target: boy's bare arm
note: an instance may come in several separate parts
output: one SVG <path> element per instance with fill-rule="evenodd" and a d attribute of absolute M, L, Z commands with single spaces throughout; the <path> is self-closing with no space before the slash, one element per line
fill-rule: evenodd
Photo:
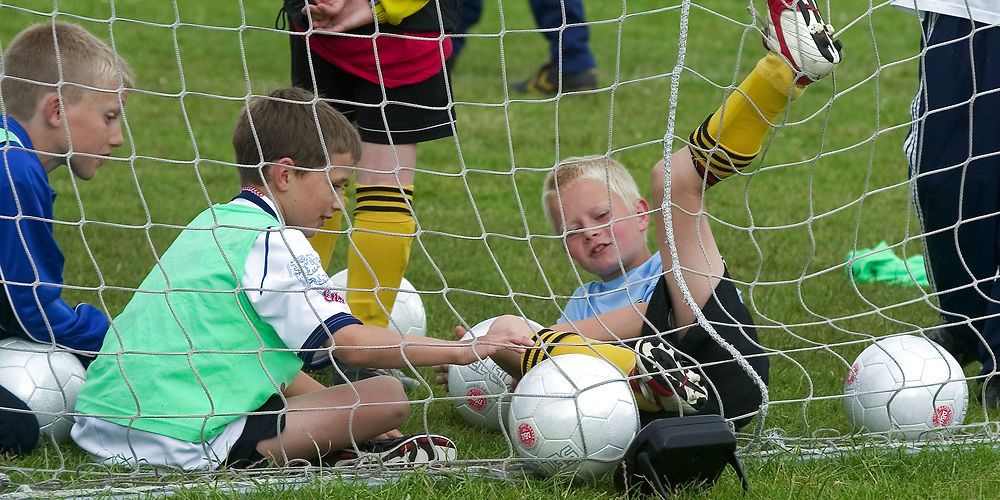
<path fill-rule="evenodd" d="M 386 329 L 361 325 L 351 325 L 340 329 L 334 335 L 333 342 L 327 341 L 327 348 L 334 344 L 333 355 L 343 361 L 354 365 L 375 368 L 395 368 L 407 366 L 407 361 L 414 366 L 430 366 L 440 364 L 468 364 L 488 357 L 501 351 L 523 352 L 524 348 L 534 345 L 532 340 L 519 332 L 509 331 L 491 332 L 473 341 L 451 341 L 419 336 L 403 335 Z"/>
<path fill-rule="evenodd" d="M 550 329 L 560 331 L 574 332 L 593 340 L 604 341 L 611 341 L 635 338 L 641 334 L 645 314 L 648 304 L 644 302 L 626 306 L 595 316 L 581 320 L 553 325 Z"/>

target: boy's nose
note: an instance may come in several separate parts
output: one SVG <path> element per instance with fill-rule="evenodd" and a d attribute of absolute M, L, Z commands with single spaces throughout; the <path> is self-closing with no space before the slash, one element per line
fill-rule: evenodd
<path fill-rule="evenodd" d="M 109 144 L 114 148 L 120 147 L 123 143 L 123 135 L 122 130 L 120 122 L 118 125 L 113 128 L 111 135 L 109 139 Z"/>

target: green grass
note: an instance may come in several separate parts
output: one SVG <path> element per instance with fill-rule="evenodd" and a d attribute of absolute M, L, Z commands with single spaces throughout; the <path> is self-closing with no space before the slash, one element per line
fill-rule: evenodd
<path fill-rule="evenodd" d="M 766 147 L 756 172 L 714 187 L 707 200 L 715 235 L 758 323 L 763 345 L 788 353 L 772 357 L 769 416 L 764 425 L 794 436 L 850 432 L 838 396 L 848 364 L 872 337 L 935 325 L 934 299 L 918 288 L 851 284 L 842 266 L 846 252 L 887 240 L 907 255 L 921 252 L 918 224 L 910 206 L 905 161 L 900 149 L 917 80 L 918 23 L 911 15 L 883 6 L 868 12 L 868 1 L 836 1 L 832 24 L 844 28 L 845 59 L 834 78 L 814 86 L 798 101 Z M 546 169 L 565 156 L 615 152 L 647 190 L 649 167 L 663 155 L 662 141 L 669 116 L 670 73 L 677 64 L 680 14 L 677 1 L 588 2 L 587 9 L 604 91 L 552 100 L 505 93 L 505 85 L 531 74 L 548 54 L 541 35 L 517 31 L 533 27 L 525 1 L 506 1 L 502 18 L 491 2 L 453 77 L 459 141 L 443 140 L 419 146 L 416 206 L 421 231 L 407 276 L 424 295 L 431 335 L 448 338 L 454 324 L 470 325 L 496 314 L 520 311 L 543 324 L 555 320 L 565 296 L 589 277 L 574 268 L 559 240 L 551 236 L 538 201 Z M 126 109 L 128 143 L 92 182 L 74 182 L 65 168 L 50 176 L 58 197 L 56 234 L 66 254 L 67 299 L 98 304 L 113 316 L 121 310 L 153 262 L 153 250 L 164 251 L 182 226 L 210 203 L 226 202 L 238 187 L 229 139 L 244 97 L 289 84 L 287 36 L 272 29 L 278 3 L 247 2 L 245 14 L 235 2 L 59 2 L 60 19 L 79 22 L 107 40 L 111 33 L 117 50 L 133 65 L 139 81 Z M 758 498 L 825 494 L 839 497 L 983 497 L 996 490 L 995 452 L 985 448 L 958 452 L 927 452 L 914 456 L 868 454 L 811 462 L 789 460 L 753 461 L 748 468 Z M 741 1 L 692 4 L 671 149 L 720 104 L 726 89 L 737 84 L 762 53 Z M 608 484 L 568 485 L 557 480 L 504 483 L 471 479 L 435 480 L 418 475 L 382 490 L 356 492 L 363 496 L 450 494 L 456 497 L 494 496 L 615 497 Z M 465 428 L 446 401 L 415 405 L 407 430 L 429 429 L 455 437 L 463 458 L 501 458 L 511 453 L 502 436 Z M 0 39 L 6 44 L 16 32 L 52 11 L 52 2 L 20 0 L 0 5 Z M 87 461 L 80 451 L 67 445 L 61 450 L 45 447 L 26 459 L 6 462 L 17 467 L 72 470 Z M 316 484 L 315 496 L 353 494 L 354 486 Z M 728 473 L 711 495 L 739 497 L 737 483 Z M 967 421 L 980 422 L 990 418 L 973 400 Z M 429 401 L 426 389 L 412 392 L 413 399 Z"/>

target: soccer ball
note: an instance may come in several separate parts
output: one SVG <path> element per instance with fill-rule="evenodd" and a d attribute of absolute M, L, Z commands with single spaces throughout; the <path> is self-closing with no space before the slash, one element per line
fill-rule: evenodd
<path fill-rule="evenodd" d="M 914 440 L 931 431 L 940 431 L 962 425 L 968 405 L 968 390 L 961 366 L 944 348 L 921 336 L 899 335 L 881 339 L 864 350 L 850 368 L 845 381 L 845 411 L 855 429 L 862 428 L 871 432 L 887 433 L 891 436 Z"/>
<path fill-rule="evenodd" d="M 509 410 L 513 379 L 491 359 L 487 358 L 468 365 L 451 365 L 448 372 L 448 391 L 456 410 L 466 423 L 471 426 L 493 430 L 502 430 Z M 462 340 L 467 340 L 485 335 L 496 318 L 495 317 L 480 322 L 469 330 Z M 539 331 L 543 326 L 529 319 L 525 320 L 533 331 Z"/>
<path fill-rule="evenodd" d="M 74 419 L 69 415 L 75 407 L 76 400 L 85 380 L 85 370 L 75 356 L 66 352 L 50 352 L 51 348 L 47 345 L 15 339 L 0 340 L 0 384 L 14 395 L 23 401 L 35 413 L 42 436 L 50 436 L 60 443 L 68 441 Z"/>
<path fill-rule="evenodd" d="M 406 278 L 402 279 L 391 313 L 391 320 L 388 326 L 389 329 L 409 335 L 426 336 L 426 314 L 420 295 Z M 347 290 L 347 272 L 346 268 L 331 277 L 329 283 L 332 287 Z"/>
<path fill-rule="evenodd" d="M 511 402 L 508 430 L 515 451 L 538 473 L 545 476 L 565 474 L 586 478 L 599 477 L 617 466 L 639 428 L 638 410 L 629 383 L 615 366 L 602 359 L 581 354 L 567 354 L 547 359 L 530 370 L 518 384 Z"/>

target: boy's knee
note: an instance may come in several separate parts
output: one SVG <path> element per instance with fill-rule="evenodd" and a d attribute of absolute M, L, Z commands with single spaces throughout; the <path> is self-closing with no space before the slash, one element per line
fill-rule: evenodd
<path fill-rule="evenodd" d="M 378 392 L 381 396 L 379 399 L 386 403 L 396 403 L 385 406 L 387 413 L 386 418 L 394 423 L 394 427 L 401 425 L 409 417 L 409 401 L 402 382 L 397 378 L 390 376 L 380 376 L 375 378 L 379 385 Z"/>

